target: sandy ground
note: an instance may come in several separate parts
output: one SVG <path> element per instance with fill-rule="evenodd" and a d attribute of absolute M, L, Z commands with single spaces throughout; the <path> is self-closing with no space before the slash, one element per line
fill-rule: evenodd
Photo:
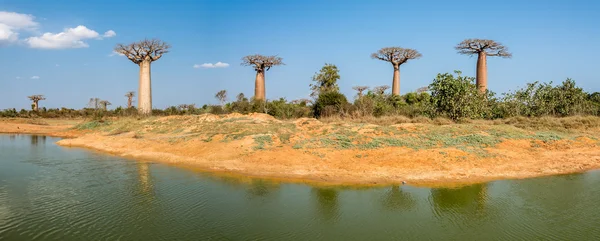
<path fill-rule="evenodd" d="M 388 147 L 365 150 L 352 149 L 342 150 L 328 148 L 298 149 L 289 144 L 276 143 L 277 147 L 263 150 L 256 150 L 251 148 L 253 140 L 249 138 L 229 142 L 219 141 L 219 136 L 209 142 L 196 138 L 192 138 L 176 142 L 169 141 L 164 134 L 145 134 L 142 139 L 134 132 L 125 132 L 114 134 L 96 131 L 78 131 L 68 128 L 73 126 L 74 122 L 53 122 L 46 125 L 38 125 L 5 120 L 0 122 L 0 132 L 9 133 L 32 133 L 66 137 L 73 137 L 58 141 L 59 145 L 67 147 L 83 147 L 134 159 L 143 159 L 183 166 L 204 171 L 301 182 L 313 182 L 329 184 L 359 184 L 376 185 L 405 183 L 417 185 L 438 185 L 482 182 L 503 179 L 515 179 L 581 172 L 600 168 L 600 148 L 597 141 L 586 137 L 550 142 L 523 140 L 506 140 L 492 147 L 484 148 L 491 155 L 482 157 L 456 148 L 433 148 L 417 150 L 405 147 Z"/>

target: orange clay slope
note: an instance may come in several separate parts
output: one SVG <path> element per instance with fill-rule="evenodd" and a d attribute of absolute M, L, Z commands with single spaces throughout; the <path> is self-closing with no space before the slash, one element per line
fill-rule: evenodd
<path fill-rule="evenodd" d="M 327 184 L 393 184 L 405 181 L 410 184 L 438 185 L 467 183 L 571 173 L 600 168 L 600 152 L 598 134 L 600 119 L 596 117 L 573 117 L 569 119 L 550 119 L 555 124 L 545 131 L 539 120 L 510 123 L 485 121 L 465 124 L 452 124 L 390 123 L 378 125 L 352 122 L 335 122 L 325 123 L 309 118 L 285 121 L 277 120 L 265 114 L 233 114 L 222 116 L 206 115 L 158 117 L 137 120 L 133 118 L 111 119 L 102 122 L 94 121 L 81 123 L 71 128 L 60 123 L 38 126 L 38 133 L 75 138 L 61 140 L 57 143 L 62 146 L 83 147 L 130 158 L 175 164 L 200 170 L 255 177 L 272 178 L 289 181 L 312 182 Z M 13 130 L 18 125 L 10 121 L 0 121 L 0 131 Z M 539 123 L 529 128 L 528 123 Z M 26 129 L 33 128 L 29 123 Z"/>

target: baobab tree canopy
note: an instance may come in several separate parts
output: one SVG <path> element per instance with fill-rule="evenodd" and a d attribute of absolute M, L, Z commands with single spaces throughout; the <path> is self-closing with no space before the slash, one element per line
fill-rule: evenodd
<path fill-rule="evenodd" d="M 46 98 L 42 95 L 32 95 L 27 97 L 29 98 L 29 99 L 35 102 L 39 101 L 40 100 L 45 100 Z"/>
<path fill-rule="evenodd" d="M 241 65 L 244 66 L 253 66 L 257 72 L 268 71 L 272 66 L 283 65 L 282 58 L 277 56 L 265 56 L 257 54 L 253 55 L 249 55 L 242 58 L 242 61 Z"/>
<path fill-rule="evenodd" d="M 411 59 L 417 59 L 423 56 L 416 50 L 412 49 L 407 49 L 399 47 L 386 47 L 379 50 L 371 55 L 372 58 L 381 60 L 389 62 L 395 65 L 400 65 L 406 62 Z"/>
<path fill-rule="evenodd" d="M 119 44 L 115 47 L 114 51 L 124 55 L 135 64 L 139 64 L 144 61 L 155 61 L 161 58 L 163 54 L 170 52 L 168 50 L 170 45 L 158 39 L 146 39 L 141 41 L 135 42 L 127 45 Z"/>
<path fill-rule="evenodd" d="M 512 53 L 508 52 L 508 48 L 500 43 L 493 40 L 481 39 L 467 39 L 459 43 L 455 48 L 459 54 L 470 55 L 477 55 L 484 52 L 486 56 L 494 56 L 506 58 L 512 58 Z"/>

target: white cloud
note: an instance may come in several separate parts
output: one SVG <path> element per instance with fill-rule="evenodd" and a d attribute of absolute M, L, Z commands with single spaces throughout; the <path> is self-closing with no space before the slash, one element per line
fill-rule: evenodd
<path fill-rule="evenodd" d="M 12 43 L 17 42 L 19 37 L 19 30 L 34 30 L 38 25 L 38 23 L 34 21 L 34 16 L 30 15 L 11 12 L 0 11 L 0 45 L 6 45 Z"/>
<path fill-rule="evenodd" d="M 116 32 L 112 30 L 110 30 L 106 31 L 103 35 L 103 37 L 104 37 L 108 38 L 116 36 Z"/>
<path fill-rule="evenodd" d="M 40 77 L 38 76 L 32 76 L 31 79 L 40 79 Z"/>
<path fill-rule="evenodd" d="M 198 64 L 193 65 L 193 68 L 224 68 L 229 67 L 229 65 L 228 63 L 218 62 L 214 64 L 210 63 Z"/>
<path fill-rule="evenodd" d="M 64 31 L 56 34 L 50 33 L 45 33 L 41 36 L 37 37 L 31 37 L 25 40 L 31 48 L 50 49 L 57 49 L 80 48 L 86 48 L 90 46 L 83 40 L 89 39 L 98 38 L 99 34 L 95 31 L 88 28 L 80 24 L 78 27 L 65 29 Z"/>
<path fill-rule="evenodd" d="M 124 54 L 114 51 L 110 54 L 109 55 L 110 57 L 114 56 L 118 56 L 116 55 L 120 56 L 124 56 Z"/>
<path fill-rule="evenodd" d="M 17 76 L 16 79 L 21 79 L 21 77 L 19 76 Z"/>

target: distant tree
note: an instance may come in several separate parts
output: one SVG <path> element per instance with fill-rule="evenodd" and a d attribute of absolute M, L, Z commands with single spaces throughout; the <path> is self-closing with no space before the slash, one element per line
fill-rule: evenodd
<path fill-rule="evenodd" d="M 357 95 L 359 99 L 360 98 L 364 95 L 363 94 L 364 91 L 369 89 L 369 87 L 367 86 L 354 86 L 353 89 L 357 91 Z"/>
<path fill-rule="evenodd" d="M 225 90 L 220 90 L 220 91 L 216 93 L 215 98 L 219 100 L 221 104 L 221 105 L 225 105 L 224 104 L 227 98 L 227 91 Z"/>
<path fill-rule="evenodd" d="M 314 75 L 311 79 L 316 83 L 310 84 L 311 92 L 312 90 L 311 97 L 315 98 L 319 96 L 320 93 L 328 92 L 332 91 L 333 92 L 339 92 L 339 87 L 337 82 L 340 78 L 339 71 L 336 65 L 326 63 L 319 72 Z"/>
<path fill-rule="evenodd" d="M 125 97 L 129 98 L 128 99 L 127 104 L 127 108 L 132 108 L 133 106 L 133 97 L 135 97 L 135 91 L 130 91 L 126 93 Z"/>
<path fill-rule="evenodd" d="M 32 104 L 32 108 L 34 111 L 38 111 L 39 107 L 39 101 L 41 100 L 45 100 L 47 99 L 43 96 L 45 95 L 32 95 L 27 97 L 33 102 Z"/>
<path fill-rule="evenodd" d="M 284 65 L 281 57 L 273 56 L 266 56 L 255 54 L 256 55 L 251 55 L 243 57 L 241 65 L 244 66 L 253 66 L 256 72 L 255 85 L 255 91 L 254 100 L 266 100 L 265 83 L 265 72 L 269 70 L 272 66 Z"/>
<path fill-rule="evenodd" d="M 455 48 L 459 54 L 467 55 L 471 56 L 476 55 L 478 56 L 477 64 L 476 85 L 480 92 L 484 93 L 487 89 L 487 56 L 499 57 L 506 58 L 511 58 L 512 54 L 508 52 L 508 48 L 501 44 L 493 40 L 481 39 L 467 39 L 459 43 Z"/>
<path fill-rule="evenodd" d="M 378 52 L 372 54 L 371 56 L 373 59 L 377 59 L 391 63 L 394 69 L 393 81 L 392 88 L 392 95 L 400 95 L 400 65 L 401 65 L 412 59 L 417 59 L 423 56 L 416 50 L 412 49 L 407 49 L 399 47 L 388 47 L 380 49 Z"/>
<path fill-rule="evenodd" d="M 88 108 L 98 109 L 100 107 L 100 103 L 101 99 L 97 98 L 90 98 L 90 99 L 87 106 L 88 106 Z"/>
<path fill-rule="evenodd" d="M 98 103 L 99 107 L 100 105 L 105 112 L 107 110 L 107 106 L 110 105 L 112 105 L 109 101 L 105 100 L 100 100 Z"/>
<path fill-rule="evenodd" d="M 236 97 L 236 101 L 241 102 L 246 100 L 244 93 L 239 93 Z"/>
<path fill-rule="evenodd" d="M 429 87 L 427 86 L 423 87 L 421 87 L 416 90 L 416 93 L 421 94 L 419 93 L 423 93 L 429 91 Z"/>
<path fill-rule="evenodd" d="M 124 55 L 131 61 L 140 66 L 140 74 L 138 94 L 138 110 L 140 114 L 147 115 L 151 115 L 152 113 L 151 75 L 151 63 L 161 58 L 164 54 L 169 52 L 170 45 L 158 39 L 146 39 L 141 41 L 132 43 L 128 45 L 117 44 L 114 50 L 116 52 Z"/>
<path fill-rule="evenodd" d="M 381 86 L 377 86 L 373 88 L 373 92 L 379 95 L 383 95 L 385 94 L 385 90 L 386 91 L 391 87 L 388 85 L 383 85 Z"/>

